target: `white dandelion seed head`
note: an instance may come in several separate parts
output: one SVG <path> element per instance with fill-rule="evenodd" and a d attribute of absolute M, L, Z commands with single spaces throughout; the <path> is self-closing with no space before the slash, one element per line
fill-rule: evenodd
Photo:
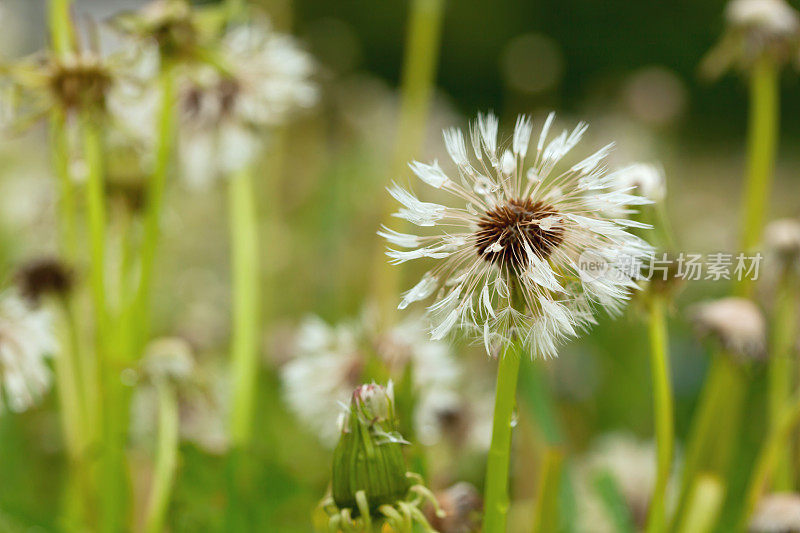
<path fill-rule="evenodd" d="M 387 331 L 380 331 L 373 315 L 368 310 L 357 320 L 336 325 L 329 325 L 317 317 L 309 317 L 299 327 L 293 349 L 293 358 L 281 368 L 284 400 L 301 421 L 317 434 L 324 445 L 335 446 L 339 436 L 338 420 L 343 406 L 347 406 L 354 389 L 366 380 L 365 367 L 370 357 L 376 357 L 393 379 L 400 380 L 406 368 L 411 364 L 414 388 L 421 405 L 426 403 L 426 398 L 437 391 L 454 388 L 461 373 L 448 344 L 430 341 L 424 321 L 419 317 L 412 316 Z"/>
<path fill-rule="evenodd" d="M 735 26 L 747 28 L 752 28 L 770 35 L 791 35 L 797 33 L 800 28 L 800 20 L 796 11 L 784 0 L 733 0 L 727 5 L 725 14 L 729 23 Z"/>
<path fill-rule="evenodd" d="M 800 221 L 792 219 L 780 219 L 772 222 L 765 227 L 764 238 L 765 244 L 769 252 L 775 255 L 788 265 L 798 264 L 800 257 Z"/>
<path fill-rule="evenodd" d="M 166 337 L 154 340 L 147 346 L 144 358 L 142 362 L 142 369 L 145 375 L 154 380 L 167 380 L 180 383 L 189 380 L 195 368 L 195 363 L 192 348 L 186 340 L 178 337 Z"/>
<path fill-rule="evenodd" d="M 794 493 L 772 493 L 762 497 L 758 504 L 750 521 L 749 530 L 753 533 L 779 533 L 795 531 L 800 531 L 800 494 Z"/>
<path fill-rule="evenodd" d="M 663 168 L 658 165 L 643 163 L 637 163 L 624 168 L 615 173 L 618 177 L 617 187 L 622 190 L 634 191 L 635 193 L 656 203 L 663 201 L 666 195 L 666 181 Z"/>
<path fill-rule="evenodd" d="M 763 314 L 756 304 L 745 298 L 730 297 L 697 304 L 691 311 L 691 315 L 698 334 L 712 336 L 718 340 L 722 347 L 741 359 L 747 360 L 760 359 L 764 357 L 766 352 L 766 341 L 767 325 Z"/>
<path fill-rule="evenodd" d="M 136 387 L 131 403 L 131 416 L 130 433 L 133 440 L 146 447 L 152 445 L 158 425 L 158 386 L 171 386 L 177 402 L 179 417 L 179 432 L 181 440 L 194 443 L 208 453 L 223 454 L 229 449 L 229 442 L 227 422 L 230 403 L 230 382 L 228 372 L 215 363 L 187 363 L 184 357 L 177 358 L 172 355 L 186 349 L 182 340 L 166 338 L 152 342 L 148 350 L 151 355 L 158 353 L 168 354 L 167 360 L 151 361 L 151 377 L 161 376 L 173 378 L 170 383 L 152 379 L 143 381 Z M 174 380 L 175 375 L 181 375 L 181 381 Z"/>
<path fill-rule="evenodd" d="M 628 255 L 632 263 L 651 252 L 648 243 L 626 231 L 631 223 L 622 217 L 633 212 L 633 207 L 652 202 L 634 190 L 619 189 L 618 178 L 634 174 L 635 168 L 609 173 L 605 160 L 613 145 L 603 147 L 582 160 L 567 161 L 569 152 L 577 145 L 588 127 L 582 122 L 572 130 L 550 135 L 555 115 L 548 116 L 539 135 L 532 141 L 532 121 L 525 116 L 518 118 L 509 148 L 498 144 L 498 118 L 492 114 L 480 115 L 469 129 L 469 137 L 455 128 L 444 131 L 444 142 L 455 166 L 414 164 L 411 169 L 426 184 L 451 194 L 454 202 L 444 205 L 425 202 L 395 183 L 388 191 L 403 207 L 394 215 L 417 226 L 434 228 L 427 234 L 412 235 L 384 229 L 381 233 L 393 246 L 386 252 L 394 264 L 424 257 L 438 261 L 419 283 L 404 294 L 399 308 L 435 295 L 435 301 L 428 309 L 432 323 L 432 339 L 440 340 L 456 329 L 471 331 L 482 340 L 488 351 L 515 336 L 524 341 L 535 356 L 554 357 L 559 344 L 583 331 L 594 322 L 592 308 L 603 308 L 616 313 L 621 309 L 635 285 L 627 275 L 599 280 L 583 275 L 579 257 L 588 250 L 605 257 Z"/>
<path fill-rule="evenodd" d="M 726 16 L 729 27 L 721 39 L 706 56 L 701 66 L 702 71 L 711 78 L 715 78 L 732 66 L 737 66 L 746 71 L 752 68 L 759 59 L 766 57 L 780 64 L 784 64 L 796 57 L 800 46 L 800 15 L 785 0 L 733 0 L 727 5 Z"/>
<path fill-rule="evenodd" d="M 53 331 L 52 316 L 43 308 L 35 308 L 25 299 L 13 293 L 7 293 L 0 296 L 0 413 L 6 409 L 15 412 L 25 411 L 41 399 L 51 385 L 51 374 L 46 359 L 57 354 L 58 347 Z"/>

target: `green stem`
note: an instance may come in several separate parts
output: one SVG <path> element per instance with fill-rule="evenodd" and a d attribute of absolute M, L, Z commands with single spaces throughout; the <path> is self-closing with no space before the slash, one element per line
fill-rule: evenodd
<path fill-rule="evenodd" d="M 102 140 L 96 121 L 97 117 L 86 115 L 83 121 L 84 143 L 84 154 L 88 171 L 86 190 L 90 249 L 90 272 L 89 276 L 95 319 L 95 334 L 97 341 L 97 349 L 100 354 L 104 353 L 107 321 L 105 286 L 105 224 L 106 220 Z"/>
<path fill-rule="evenodd" d="M 412 0 L 411 10 L 405 45 L 400 94 L 401 103 L 393 159 L 389 170 L 392 177 L 404 174 L 408 161 L 416 157 L 422 143 L 431 100 L 435 84 L 435 76 L 440 46 L 442 22 L 445 2 L 441 0 Z M 383 312 L 387 313 L 395 307 L 399 286 L 399 269 L 391 266 L 385 259 L 382 244 L 377 259 L 375 283 L 378 301 Z M 385 194 L 385 199 L 381 209 L 381 221 L 388 221 L 393 205 Z"/>
<path fill-rule="evenodd" d="M 158 398 L 158 426 L 157 445 L 153 481 L 148 501 L 145 529 L 146 533 L 157 533 L 164 530 L 165 517 L 175 479 L 178 457 L 179 431 L 179 412 L 175 393 L 170 384 L 160 382 L 157 386 Z"/>
<path fill-rule="evenodd" d="M 740 521 L 740 531 L 745 531 L 752 514 L 755 510 L 759 500 L 768 488 L 770 478 L 774 472 L 780 456 L 781 450 L 787 446 L 791 433 L 800 420 L 800 394 L 798 394 L 785 406 L 781 414 L 779 423 L 770 430 L 757 458 L 751 479 L 747 490 L 744 508 Z"/>
<path fill-rule="evenodd" d="M 77 210 L 75 196 L 75 185 L 69 167 L 69 145 L 65 113 L 62 109 L 58 108 L 53 110 L 51 117 L 51 135 L 53 166 L 59 183 L 59 201 L 58 210 L 61 246 L 62 252 L 69 262 L 73 262 L 76 256 L 77 242 Z"/>
<path fill-rule="evenodd" d="M 678 529 L 678 533 L 707 533 L 712 531 L 721 510 L 724 499 L 725 489 L 721 481 L 715 475 L 699 475 L 692 489 L 687 510 Z"/>
<path fill-rule="evenodd" d="M 140 353 L 149 336 L 149 309 L 155 258 L 161 234 L 161 217 L 164 192 L 174 143 L 175 115 L 174 107 L 175 85 L 174 73 L 171 65 L 166 65 L 161 73 L 160 80 L 161 101 L 158 120 L 156 159 L 153 173 L 147 187 L 147 202 L 144 215 L 144 226 L 141 250 L 141 265 L 139 285 L 134 304 L 135 333 L 133 357 Z"/>
<path fill-rule="evenodd" d="M 53 49 L 59 56 L 63 56 L 71 52 L 74 47 L 75 37 L 71 23 L 70 8 L 70 0 L 50 0 L 48 16 Z"/>
<path fill-rule="evenodd" d="M 654 533 L 662 531 L 666 528 L 665 513 L 666 490 L 670 475 L 674 445 L 673 405 L 668 348 L 667 327 L 665 313 L 666 304 L 662 296 L 654 295 L 650 301 L 649 312 L 649 330 L 651 361 L 651 371 L 654 401 L 654 414 L 657 449 L 657 473 L 654 491 L 648 517 L 647 532 Z"/>
<path fill-rule="evenodd" d="M 512 344 L 499 359 L 492 433 L 490 448 L 488 453 L 485 486 L 485 510 L 483 526 L 484 533 L 504 533 L 506 529 L 506 518 L 509 506 L 508 483 L 513 412 L 520 364 L 520 355 Z"/>
<path fill-rule="evenodd" d="M 766 55 L 754 64 L 750 77 L 750 106 L 748 132 L 748 155 L 747 172 L 744 193 L 744 203 L 741 251 L 750 252 L 757 246 L 760 240 L 771 189 L 772 177 L 777 146 L 779 119 L 779 71 L 773 58 Z M 737 283 L 737 295 L 748 296 L 752 289 L 752 279 L 743 279 Z"/>
<path fill-rule="evenodd" d="M 797 279 L 793 272 L 786 272 L 782 277 L 778 291 L 773 320 L 772 340 L 770 344 L 769 371 L 769 420 L 771 428 L 776 428 L 780 421 L 781 414 L 790 400 L 794 376 L 793 351 L 796 334 Z M 780 491 L 791 491 L 794 487 L 795 471 L 791 447 L 787 445 L 779 453 L 778 464 L 772 489 Z"/>
<path fill-rule="evenodd" d="M 715 355 L 707 377 L 698 408 L 694 416 L 684 456 L 682 477 L 678 505 L 674 518 L 677 522 L 685 513 L 691 490 L 696 478 L 703 471 L 707 470 L 724 476 L 728 463 L 733 452 L 743 399 L 745 383 L 741 370 L 737 367 L 730 354 L 722 352 Z"/>
<path fill-rule="evenodd" d="M 252 436 L 253 417 L 258 370 L 258 329 L 260 306 L 258 268 L 258 241 L 257 218 L 251 169 L 244 169 L 229 178 L 229 206 L 231 246 L 233 308 L 232 358 L 233 402 L 231 429 L 233 444 L 243 449 L 249 447 Z"/>
<path fill-rule="evenodd" d="M 559 447 L 548 445 L 545 450 L 537 491 L 537 499 L 535 507 L 532 532 L 537 533 L 559 532 L 559 499 L 561 487 L 561 481 L 564 470 L 564 452 Z"/>

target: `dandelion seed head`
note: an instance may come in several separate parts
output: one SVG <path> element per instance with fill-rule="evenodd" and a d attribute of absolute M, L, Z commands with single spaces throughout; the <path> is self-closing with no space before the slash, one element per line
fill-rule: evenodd
<path fill-rule="evenodd" d="M 787 265 L 797 265 L 800 260 L 800 221 L 792 219 L 782 219 L 771 222 L 765 229 L 764 236 L 764 240 L 768 250 L 779 258 Z"/>
<path fill-rule="evenodd" d="M 420 432 L 423 425 L 427 428 L 432 424 L 436 424 L 434 411 L 439 404 L 433 400 L 441 391 L 456 391 L 460 371 L 448 345 L 442 342 L 431 342 L 427 337 L 425 323 L 417 316 L 411 316 L 388 330 L 380 330 L 371 312 L 367 310 L 359 319 L 330 326 L 317 317 L 309 317 L 299 327 L 292 348 L 292 358 L 281 369 L 283 395 L 287 403 L 303 424 L 316 433 L 324 444 L 332 446 L 339 435 L 337 420 L 342 405 L 348 405 L 353 389 L 364 381 L 367 361 L 373 357 L 386 368 L 389 376 L 401 379 L 406 368 L 410 366 L 413 370 L 413 385 L 419 404 L 414 422 Z M 433 440 L 441 438 L 441 433 L 437 431 Z"/>
<path fill-rule="evenodd" d="M 800 531 L 800 495 L 796 493 L 774 493 L 763 496 L 755 509 L 749 525 L 749 530 L 753 533 L 779 533 Z"/>
<path fill-rule="evenodd" d="M 730 24 L 741 27 L 747 27 L 775 35 L 790 35 L 800 31 L 800 22 L 796 11 L 787 3 L 783 0 L 732 0 L 726 7 L 726 17 Z"/>
<path fill-rule="evenodd" d="M 767 326 L 763 314 L 756 304 L 746 298 L 731 297 L 700 303 L 691 312 L 696 330 L 700 335 L 713 337 L 718 340 L 722 347 L 743 360 L 752 360 L 764 358 L 766 351 L 766 336 Z"/>
<path fill-rule="evenodd" d="M 432 339 L 441 339 L 458 329 L 472 333 L 491 353 L 497 345 L 518 337 L 535 356 L 552 357 L 561 342 L 582 332 L 593 322 L 593 308 L 618 312 L 635 286 L 629 274 L 611 278 L 588 275 L 580 258 L 588 251 L 603 257 L 642 258 L 651 250 L 647 243 L 626 230 L 631 225 L 623 218 L 637 206 L 652 202 L 635 190 L 619 190 L 619 180 L 635 181 L 635 166 L 609 173 L 605 161 L 613 145 L 608 145 L 575 163 L 566 161 L 588 127 L 583 123 L 550 138 L 554 117 L 551 113 L 533 146 L 532 123 L 528 116 L 517 119 L 509 148 L 498 143 L 499 122 L 495 115 L 481 115 L 468 131 L 475 158 L 467 156 L 466 135 L 455 129 L 445 130 L 445 143 L 456 169 L 450 170 L 438 163 L 426 167 L 416 164 L 415 173 L 425 183 L 450 194 L 455 202 L 440 205 L 421 201 L 415 194 L 395 184 L 389 191 L 403 206 L 395 215 L 421 227 L 432 228 L 428 234 L 382 233 L 392 245 L 402 245 L 408 249 L 386 251 L 394 264 L 424 258 L 438 261 L 419 284 L 404 294 L 400 308 L 435 295 L 435 302 L 428 307 Z"/>

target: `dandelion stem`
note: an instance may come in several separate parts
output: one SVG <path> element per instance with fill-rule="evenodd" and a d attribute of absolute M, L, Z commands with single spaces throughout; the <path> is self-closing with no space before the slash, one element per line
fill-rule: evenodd
<path fill-rule="evenodd" d="M 158 429 L 154 476 L 149 497 L 144 529 L 148 533 L 155 533 L 163 531 L 166 514 L 175 478 L 178 456 L 179 432 L 179 413 L 175 393 L 170 384 L 161 382 L 157 385 L 158 399 Z"/>
<path fill-rule="evenodd" d="M 786 272 L 783 276 L 778 290 L 772 329 L 771 353 L 769 359 L 769 422 L 772 429 L 776 428 L 780 421 L 781 414 L 790 399 L 794 375 L 793 346 L 796 332 L 797 278 L 792 272 Z M 794 468 L 791 451 L 791 446 L 787 445 L 780 449 L 773 489 L 781 491 L 792 491 L 794 483 Z"/>
<path fill-rule="evenodd" d="M 229 204 L 233 297 L 233 325 L 232 352 L 233 406 L 231 424 L 232 439 L 235 446 L 245 448 L 250 445 L 258 368 L 258 332 L 259 310 L 258 246 L 257 218 L 251 169 L 245 168 L 230 177 Z"/>
<path fill-rule="evenodd" d="M 699 475 L 693 486 L 686 513 L 678 529 L 678 533 L 706 533 L 712 531 L 720 513 L 724 499 L 725 489 L 720 479 L 713 475 Z"/>
<path fill-rule="evenodd" d="M 504 533 L 506 529 L 506 519 L 509 506 L 508 483 L 513 412 L 520 364 L 520 356 L 514 344 L 508 346 L 499 359 L 491 444 L 488 454 L 485 487 L 485 510 L 483 526 L 484 533 Z"/>
<path fill-rule="evenodd" d="M 533 531 L 537 533 L 554 532 L 559 530 L 559 499 L 565 459 L 563 449 L 549 444 L 545 449 L 537 491 L 537 499 L 534 512 Z"/>
<path fill-rule="evenodd" d="M 750 104 L 748 132 L 748 154 L 747 173 L 744 194 L 744 203 L 741 251 L 750 252 L 757 246 L 761 237 L 766 209 L 769 199 L 777 144 L 779 121 L 779 73 L 775 60 L 768 55 L 765 55 L 754 64 L 750 77 Z M 748 296 L 752 289 L 752 279 L 743 279 L 738 282 L 736 291 L 739 296 Z"/>
<path fill-rule="evenodd" d="M 649 332 L 651 360 L 651 371 L 654 400 L 654 414 L 657 449 L 657 473 L 651 505 L 649 511 L 647 531 L 653 533 L 665 530 L 665 499 L 672 461 L 674 442 L 673 402 L 672 397 L 668 346 L 667 327 L 665 313 L 666 303 L 661 295 L 652 295 L 649 306 Z"/>
<path fill-rule="evenodd" d="M 70 0 L 50 0 L 49 7 L 49 23 L 53 49 L 58 55 L 63 56 L 69 53 L 73 48 L 75 40 L 74 32 L 70 23 Z"/>
<path fill-rule="evenodd" d="M 746 531 L 751 515 L 755 510 L 759 500 L 768 487 L 769 480 L 776 468 L 782 449 L 786 447 L 792 430 L 800 421 L 800 394 L 798 394 L 784 407 L 781 413 L 779 422 L 771 428 L 757 457 L 749 485 L 748 485 L 743 513 L 740 519 L 741 527 L 737 530 Z"/>
<path fill-rule="evenodd" d="M 134 304 L 136 327 L 134 356 L 140 352 L 149 335 L 149 309 L 155 258 L 161 233 L 160 229 L 164 191 L 173 148 L 174 126 L 174 73 L 171 65 L 166 65 L 161 73 L 160 80 L 161 101 L 158 122 L 156 158 L 155 167 L 147 188 L 147 202 L 144 215 L 144 228 L 141 252 L 141 268 L 139 285 Z"/>
<path fill-rule="evenodd" d="M 103 152 L 101 136 L 95 121 L 96 117 L 88 115 L 83 119 L 84 142 L 84 155 L 86 162 L 88 175 L 86 188 L 90 250 L 90 282 L 95 318 L 95 327 L 99 353 L 104 352 L 107 321 L 105 286 L 105 223 L 106 219 L 103 166 Z"/>
<path fill-rule="evenodd" d="M 400 95 L 401 101 L 398 126 L 390 172 L 391 177 L 401 175 L 407 162 L 416 157 L 422 143 L 432 95 L 435 84 L 435 75 L 438 59 L 444 4 L 444 0 L 412 0 L 411 10 L 405 46 Z M 381 248 L 376 269 L 376 282 L 377 297 L 382 311 L 387 312 L 393 308 L 399 289 L 399 272 L 386 261 Z M 389 220 L 391 204 L 387 197 L 381 210 L 381 221 Z"/>
<path fill-rule="evenodd" d="M 679 520 L 686 510 L 692 486 L 697 476 L 704 470 L 724 474 L 733 450 L 744 393 L 744 376 L 733 360 L 731 355 L 723 352 L 715 355 L 705 383 L 699 405 L 694 416 L 685 452 L 679 500 L 674 519 Z"/>

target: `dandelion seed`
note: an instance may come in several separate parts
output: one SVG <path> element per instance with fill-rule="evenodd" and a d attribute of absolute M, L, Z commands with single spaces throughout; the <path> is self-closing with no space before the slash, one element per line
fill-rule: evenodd
<path fill-rule="evenodd" d="M 433 338 L 440 339 L 455 329 L 469 330 L 489 347 L 517 336 L 538 356 L 554 356 L 558 344 L 594 322 L 586 302 L 595 307 L 618 311 L 634 286 L 630 276 L 609 280 L 583 275 L 578 257 L 590 250 L 608 256 L 628 256 L 633 262 L 650 252 L 649 245 L 627 231 L 628 221 L 608 217 L 609 210 L 631 211 L 630 207 L 652 202 L 634 190 L 618 191 L 618 182 L 623 179 L 635 184 L 643 170 L 635 166 L 617 171 L 612 179 L 602 163 L 610 150 L 610 145 L 571 166 L 562 167 L 562 161 L 577 144 L 588 127 L 583 123 L 547 142 L 553 116 L 549 116 L 537 143 L 532 165 L 524 164 L 531 135 L 531 121 L 523 116 L 517 120 L 511 150 L 498 146 L 498 120 L 493 114 L 481 115 L 469 130 L 477 161 L 471 162 L 466 154 L 464 135 L 454 128 L 445 131 L 445 143 L 461 179 L 450 179 L 438 164 L 429 167 L 416 163 L 414 168 L 426 170 L 421 180 L 453 195 L 464 208 L 421 202 L 414 194 L 394 184 L 390 192 L 405 207 L 396 214 L 418 226 L 430 226 L 441 230 L 438 234 L 415 237 L 403 234 L 403 244 L 417 244 L 401 254 L 393 250 L 388 253 L 397 262 L 425 257 L 439 260 L 439 264 L 426 275 L 425 291 L 410 291 L 415 297 L 436 292 L 430 285 L 447 288 L 458 277 L 454 289 L 440 291 L 435 303 L 429 307 Z M 385 234 L 388 241 L 396 244 L 398 237 L 393 234 Z M 404 297 L 401 308 L 413 301 Z"/>

